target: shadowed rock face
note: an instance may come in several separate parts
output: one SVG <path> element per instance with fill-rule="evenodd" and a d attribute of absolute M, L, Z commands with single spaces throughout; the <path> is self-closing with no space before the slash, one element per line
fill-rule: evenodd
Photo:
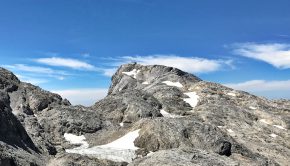
<path fill-rule="evenodd" d="M 66 99 L 62 99 L 59 95 L 48 92 L 30 84 L 20 82 L 14 74 L 4 69 L 0 69 L 0 121 L 0 164 L 13 165 L 116 165 L 192 165 L 286 165 L 290 163 L 290 100 L 270 100 L 252 95 L 248 93 L 231 89 L 219 84 L 203 81 L 195 76 L 175 68 L 157 65 L 151 66 L 144 66 L 137 64 L 127 64 L 121 66 L 113 76 L 111 85 L 107 96 L 90 107 L 72 106 Z M 116 140 L 123 140 L 118 144 L 130 146 L 134 145 L 137 149 L 113 149 L 117 147 L 105 148 Z M 71 133 L 77 138 L 82 138 L 81 142 L 73 143 L 63 137 L 67 133 Z M 123 139 L 127 134 L 138 130 L 138 135 L 131 142 Z M 125 157 L 128 150 L 133 158 Z M 122 162 L 122 157 L 127 160 Z M 135 151 L 135 155 L 131 153 Z M 110 152 L 114 153 L 104 154 Z"/>
<path fill-rule="evenodd" d="M 6 142 L 8 144 L 14 147 L 19 147 L 26 150 L 29 148 L 32 150 L 37 151 L 37 149 L 36 148 L 31 140 L 23 127 L 16 117 L 11 113 L 11 108 L 7 104 L 9 103 L 9 99 L 7 94 L 3 92 L 0 92 L 0 112 L 1 110 L 0 117 L 0 127 L 1 125 L 0 132 L 0 141 Z"/>
<path fill-rule="evenodd" d="M 34 144 L 22 125 L 16 117 L 12 113 L 11 109 L 9 105 L 9 97 L 7 93 L 0 91 L 0 165 L 6 166 L 12 165 L 10 166 L 19 165 L 24 165 L 28 163 L 39 163 L 41 162 L 36 160 L 36 156 L 38 156 L 39 151 Z M 21 160 L 25 157 L 24 161 Z"/>

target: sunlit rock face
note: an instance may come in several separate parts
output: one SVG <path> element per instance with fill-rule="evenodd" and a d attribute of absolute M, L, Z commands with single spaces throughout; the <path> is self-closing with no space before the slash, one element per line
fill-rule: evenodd
<path fill-rule="evenodd" d="M 239 91 L 214 83 L 204 81 L 193 75 L 171 67 L 157 65 L 147 66 L 136 64 L 126 64 L 121 66 L 113 76 L 111 85 L 107 96 L 90 107 L 78 106 L 71 106 L 69 102 L 58 95 L 26 83 L 20 82 L 14 74 L 4 69 L 0 68 L 0 125 L 0 165 L 85 165 L 133 165 L 173 165 L 288 165 L 290 161 L 290 100 L 270 100 Z"/>

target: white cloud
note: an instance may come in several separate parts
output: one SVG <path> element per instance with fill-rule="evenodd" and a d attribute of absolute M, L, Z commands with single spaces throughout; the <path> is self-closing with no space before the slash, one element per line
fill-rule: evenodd
<path fill-rule="evenodd" d="M 107 76 L 111 77 L 117 70 L 117 68 L 114 68 L 110 69 L 104 69 L 103 72 L 105 73 L 102 73 L 106 76 Z"/>
<path fill-rule="evenodd" d="M 74 105 L 79 105 L 77 104 L 88 106 L 92 105 L 97 101 L 103 98 L 107 95 L 108 89 L 97 88 L 94 88 L 90 89 L 77 89 L 59 90 L 53 90 L 51 91 L 60 95 L 64 98 L 66 98 Z"/>
<path fill-rule="evenodd" d="M 21 75 L 23 81 L 25 82 L 34 83 L 38 84 L 48 82 L 48 80 L 47 79 L 43 79 L 43 76 L 48 77 L 55 78 L 59 80 L 64 80 L 67 76 L 72 75 L 65 71 L 59 70 L 55 70 L 50 68 L 37 66 L 30 66 L 23 64 L 16 64 L 12 65 L 1 65 L 4 67 L 11 70 L 19 75 Z M 41 80 L 47 80 L 45 81 L 40 81 Z M 31 76 L 32 74 L 33 76 L 33 77 Z M 39 81 L 37 81 L 38 79 Z"/>
<path fill-rule="evenodd" d="M 226 86 L 230 87 L 234 89 L 246 91 L 252 93 L 256 95 L 263 96 L 270 98 L 286 98 L 290 99 L 290 80 L 284 80 L 280 81 L 274 80 L 275 81 L 256 80 L 252 80 L 248 81 L 239 83 L 233 83 L 223 84 Z"/>
<path fill-rule="evenodd" d="M 247 43 L 241 43 L 239 44 L 235 44 L 233 45 L 234 51 L 236 54 L 250 58 L 251 58 L 263 61 L 268 63 L 278 68 L 282 69 L 286 69 L 290 68 L 290 44 L 272 43 L 267 44 Z"/>
<path fill-rule="evenodd" d="M 257 92 L 258 91 L 267 91 L 284 90 L 288 90 L 290 94 L 290 80 L 278 81 L 274 81 L 256 80 L 250 80 L 252 81 L 248 81 L 240 83 L 236 83 L 224 84 L 227 86 L 236 89 L 247 91 Z"/>
<path fill-rule="evenodd" d="M 223 67 L 228 66 L 232 67 L 232 61 L 230 60 L 215 60 L 196 57 L 185 57 L 174 55 L 153 55 L 151 56 L 125 56 L 120 58 L 121 62 L 116 65 L 119 65 L 125 63 L 136 62 L 143 65 L 160 65 L 169 66 L 181 69 L 181 70 L 192 73 L 206 73 L 221 70 Z"/>
<path fill-rule="evenodd" d="M 87 70 L 93 71 L 98 70 L 96 67 L 86 62 L 81 61 L 76 59 L 64 58 L 54 57 L 50 57 L 52 58 L 43 58 L 35 59 L 36 62 L 44 64 L 51 66 L 56 66 L 72 68 L 72 69 Z"/>
<path fill-rule="evenodd" d="M 17 64 L 13 65 L 2 65 L 7 68 L 16 70 L 21 71 L 29 72 L 33 73 L 46 74 L 56 74 L 56 73 L 60 75 L 69 75 L 69 74 L 63 71 L 55 70 L 54 70 L 50 68 L 35 66 L 30 66 L 23 64 Z"/>
<path fill-rule="evenodd" d="M 34 85 L 38 85 L 49 82 L 49 80 L 41 78 L 35 78 L 27 76 L 20 75 L 16 74 L 17 77 L 23 82 L 25 82 L 30 83 Z"/>

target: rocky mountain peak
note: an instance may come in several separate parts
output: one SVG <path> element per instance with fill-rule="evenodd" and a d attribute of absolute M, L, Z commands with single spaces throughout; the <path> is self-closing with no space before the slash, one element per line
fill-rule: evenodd
<path fill-rule="evenodd" d="M 196 82 L 201 81 L 201 79 L 193 75 L 194 74 L 187 73 L 176 68 L 159 65 L 150 65 L 146 66 L 135 63 L 131 63 L 133 64 L 127 64 L 121 65 L 121 66 L 113 76 L 112 79 L 112 83 L 109 89 L 109 94 L 118 92 L 118 91 L 126 89 L 137 89 L 150 85 L 165 82 L 163 81 L 178 82 L 185 84 L 186 86 L 187 84 Z"/>
<path fill-rule="evenodd" d="M 11 91 L 15 90 L 20 82 L 18 78 L 11 72 L 5 69 L 0 67 L 0 89 L 4 89 L 6 91 Z"/>

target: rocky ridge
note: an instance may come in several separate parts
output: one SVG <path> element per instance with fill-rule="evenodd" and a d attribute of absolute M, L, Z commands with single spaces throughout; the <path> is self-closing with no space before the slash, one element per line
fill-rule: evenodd
<path fill-rule="evenodd" d="M 144 66 L 137 64 L 127 64 L 121 66 L 113 76 L 111 85 L 105 98 L 97 102 L 92 107 L 72 106 L 66 99 L 62 99 L 59 95 L 48 92 L 30 84 L 21 82 L 14 74 L 2 68 L 0 70 L 0 125 L 0 165 L 131 165 L 261 165 L 288 165 L 290 161 L 290 100 L 270 100 L 226 87 L 219 84 L 204 81 L 193 75 L 175 68 L 157 65 L 151 66 Z"/>

